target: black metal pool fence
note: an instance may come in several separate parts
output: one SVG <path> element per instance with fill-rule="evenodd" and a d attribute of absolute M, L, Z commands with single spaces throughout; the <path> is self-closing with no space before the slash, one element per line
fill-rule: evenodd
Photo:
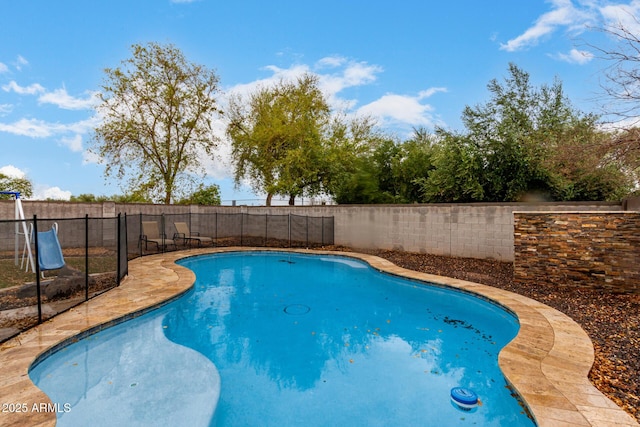
<path fill-rule="evenodd" d="M 128 272 L 128 260 L 138 257 L 161 252 L 207 246 L 219 247 L 238 246 L 279 247 L 320 247 L 334 244 L 334 217 L 315 217 L 289 214 L 282 215 L 235 213 L 214 213 L 210 214 L 121 215 L 107 218 L 40 218 L 36 217 L 14 220 L 0 220 L 0 343 L 15 335 L 114 287 L 118 286 Z"/>
<path fill-rule="evenodd" d="M 188 214 L 168 214 L 156 215 L 138 214 L 127 218 L 129 248 L 137 248 L 139 255 L 183 248 L 211 245 L 220 247 L 237 246 L 280 247 L 320 247 L 334 244 L 334 217 L 318 217 L 289 214 L 282 215 L 262 214 L 232 213 Z M 158 234 L 154 237 L 149 236 L 149 230 Z"/>

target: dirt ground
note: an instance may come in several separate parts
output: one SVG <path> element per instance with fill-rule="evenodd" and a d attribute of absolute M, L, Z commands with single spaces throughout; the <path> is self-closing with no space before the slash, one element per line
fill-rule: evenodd
<path fill-rule="evenodd" d="M 399 266 L 417 271 L 462 279 L 493 286 L 520 294 L 544 303 L 568 315 L 580 325 L 590 336 L 595 348 L 595 362 L 589 376 L 590 380 L 597 388 L 640 422 L 640 295 L 624 294 L 613 294 L 605 291 L 552 286 L 541 281 L 534 286 L 526 286 L 513 283 L 513 267 L 512 263 L 466 258 L 457 258 L 387 250 L 364 251 L 334 246 L 333 250 L 349 250 L 369 253 L 389 260 Z"/>
<path fill-rule="evenodd" d="M 3 342 L 20 332 L 28 329 L 38 324 L 38 312 L 35 286 L 32 291 L 33 296 L 20 296 L 20 287 L 12 287 L 10 288 L 0 289 L 0 342 Z M 42 319 L 46 320 L 72 307 L 85 301 L 85 290 L 81 289 L 70 295 L 66 295 L 49 299 L 42 294 Z M 116 286 L 115 273 L 105 273 L 92 276 L 88 290 L 90 298 Z"/>

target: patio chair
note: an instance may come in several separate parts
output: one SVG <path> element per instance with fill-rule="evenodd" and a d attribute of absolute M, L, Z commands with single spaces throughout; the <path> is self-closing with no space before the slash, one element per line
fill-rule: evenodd
<path fill-rule="evenodd" d="M 140 240 L 145 242 L 145 249 L 148 249 L 148 244 L 151 243 L 155 244 L 158 250 L 162 248 L 166 249 L 167 247 L 172 245 L 176 250 L 177 248 L 174 240 L 166 238 L 166 234 L 161 233 L 157 222 L 153 221 L 142 221 L 142 227 L 143 233 Z"/>
<path fill-rule="evenodd" d="M 202 236 L 197 232 L 191 232 L 186 222 L 175 222 L 174 225 L 177 231 L 174 235 L 174 239 L 183 239 L 185 245 L 190 244 L 195 241 L 200 247 L 204 243 L 213 244 L 213 239 L 210 237 Z"/>

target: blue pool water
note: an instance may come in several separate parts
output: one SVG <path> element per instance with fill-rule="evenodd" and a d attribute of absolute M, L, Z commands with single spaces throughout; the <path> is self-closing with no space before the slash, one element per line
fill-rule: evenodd
<path fill-rule="evenodd" d="M 518 333 L 518 322 L 510 313 L 491 303 L 467 294 L 381 274 L 362 262 L 345 257 L 266 252 L 241 252 L 191 257 L 178 262 L 196 273 L 195 288 L 183 297 L 159 309 L 87 337 L 47 357 L 30 371 L 31 379 L 61 407 L 69 403 L 70 411 L 58 413 L 58 426 L 98 425 L 349 426 L 534 426 L 508 388 L 496 362 L 499 351 Z M 462 411 L 450 401 L 450 390 L 460 386 L 478 394 L 480 405 L 471 411 Z"/>

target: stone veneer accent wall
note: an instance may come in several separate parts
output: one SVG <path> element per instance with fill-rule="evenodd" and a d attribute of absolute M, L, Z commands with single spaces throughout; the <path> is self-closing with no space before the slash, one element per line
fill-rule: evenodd
<path fill-rule="evenodd" d="M 514 281 L 534 285 L 542 281 L 556 284 L 592 288 L 604 288 L 617 292 L 627 292 L 640 293 L 640 212 L 514 212 Z"/>

